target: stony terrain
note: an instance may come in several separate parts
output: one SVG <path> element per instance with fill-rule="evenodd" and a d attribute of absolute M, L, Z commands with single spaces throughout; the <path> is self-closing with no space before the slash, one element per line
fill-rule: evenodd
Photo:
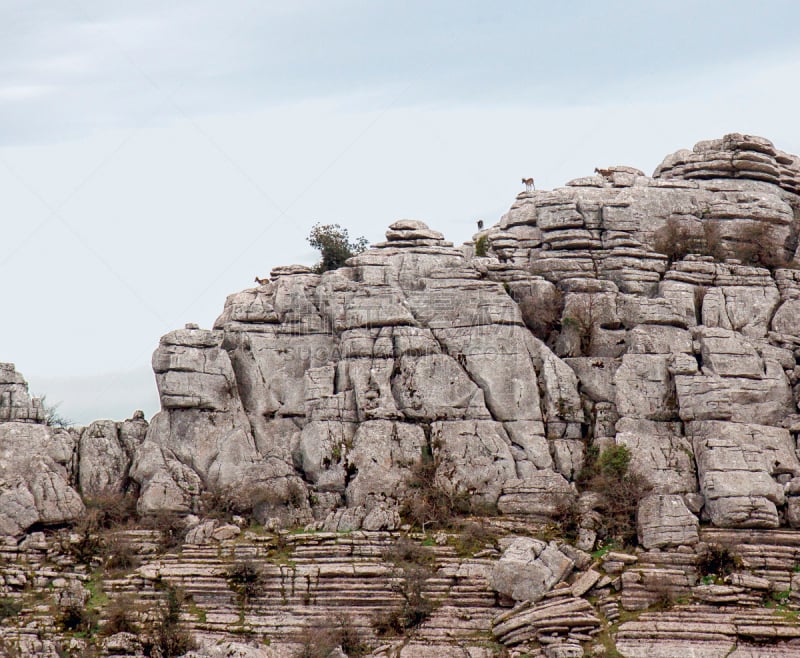
<path fill-rule="evenodd" d="M 791 656 L 800 654 L 800 463 L 798 452 L 800 380 L 800 160 L 756 136 L 729 135 L 668 156 L 651 177 L 626 166 L 602 168 L 557 190 L 522 192 L 499 222 L 458 248 L 418 220 L 395 221 L 381 242 L 324 275 L 298 265 L 273 268 L 267 284 L 230 295 L 212 330 L 191 325 L 164 335 L 152 359 L 162 410 L 148 423 L 140 412 L 124 422 L 98 421 L 81 428 L 54 426 L 11 364 L 0 365 L 0 612 L 0 637 L 7 655 L 159 655 L 149 639 L 174 598 L 176 614 L 169 628 L 190 634 L 199 645 L 192 656 L 374 655 L 412 657 L 569 656 Z M 126 600 L 136 633 L 102 631 L 117 600 Z M 359 631 L 364 648 L 311 635 L 341 622 Z M 86 523 L 122 500 L 136 505 L 122 520 Z M 70 624 L 63 613 L 78 606 L 98 617 Z M 417 615 L 400 629 L 383 623 L 399 610 Z"/>

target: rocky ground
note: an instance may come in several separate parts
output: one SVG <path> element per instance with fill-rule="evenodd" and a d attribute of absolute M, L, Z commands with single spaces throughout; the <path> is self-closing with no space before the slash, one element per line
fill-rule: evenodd
<path fill-rule="evenodd" d="M 164 336 L 152 359 L 163 410 L 148 423 L 139 412 L 124 422 L 98 421 L 86 427 L 57 427 L 11 364 L 0 365 L 0 614 L 0 637 L 7 655 L 378 656 L 737 656 L 791 656 L 800 654 L 800 462 L 798 458 L 800 354 L 800 161 L 757 136 L 729 135 L 668 156 L 651 178 L 630 167 L 608 167 L 556 190 L 523 192 L 499 222 L 459 248 L 419 221 L 402 220 L 389 227 L 385 240 L 324 275 L 298 265 L 274 268 L 266 284 L 231 295 L 212 330 L 189 325 Z"/>

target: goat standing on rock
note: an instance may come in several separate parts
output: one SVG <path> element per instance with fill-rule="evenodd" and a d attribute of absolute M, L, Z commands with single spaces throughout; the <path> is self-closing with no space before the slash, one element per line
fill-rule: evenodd
<path fill-rule="evenodd" d="M 535 186 L 534 179 L 532 178 L 522 178 L 521 181 L 526 187 L 526 192 L 535 191 Z"/>

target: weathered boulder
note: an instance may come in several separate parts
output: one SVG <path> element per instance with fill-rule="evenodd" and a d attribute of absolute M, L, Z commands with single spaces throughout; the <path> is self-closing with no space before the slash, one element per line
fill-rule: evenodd
<path fill-rule="evenodd" d="M 77 520 L 85 510 L 79 495 L 71 485 L 70 473 L 75 447 L 75 439 L 68 431 L 39 424 L 15 422 L 0 423 L 0 535 L 19 535 L 34 524 L 58 524 Z"/>
<path fill-rule="evenodd" d="M 21 373 L 17 372 L 13 363 L 0 363 L 0 421 L 31 422 L 40 423 L 44 422 L 46 413 L 40 398 L 31 398 L 28 391 L 28 385 Z"/>
<path fill-rule="evenodd" d="M 637 510 L 637 523 L 639 542 L 646 549 L 695 544 L 699 541 L 697 517 L 688 510 L 681 496 L 674 494 L 657 494 L 644 497 L 639 503 Z"/>
<path fill-rule="evenodd" d="M 491 572 L 489 580 L 493 589 L 517 601 L 538 601 L 556 584 L 568 576 L 574 567 L 574 563 L 568 556 L 561 552 L 555 542 L 547 542 L 527 537 L 517 537 L 508 541 L 500 559 Z"/>

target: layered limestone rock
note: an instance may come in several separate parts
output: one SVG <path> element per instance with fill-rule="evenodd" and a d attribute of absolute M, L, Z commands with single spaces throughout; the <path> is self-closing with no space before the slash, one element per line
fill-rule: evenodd
<path fill-rule="evenodd" d="M 166 583 L 178 585 L 193 597 L 182 618 L 202 643 L 195 655 L 293 655 L 302 636 L 336 611 L 346 610 L 378 656 L 492 656 L 502 650 L 546 658 L 603 654 L 614 645 L 623 656 L 792 656 L 800 649 L 796 616 L 800 608 L 800 410 L 800 261 L 795 253 L 800 232 L 800 162 L 762 138 L 735 134 L 668 156 L 651 177 L 632 167 L 612 166 L 553 190 L 521 193 L 499 223 L 479 233 L 481 257 L 472 242 L 458 249 L 422 222 L 403 219 L 389 227 L 385 240 L 324 275 L 299 264 L 274 268 L 268 281 L 230 296 L 212 330 L 191 325 L 165 335 L 152 358 L 162 409 L 148 425 L 140 413 L 125 422 L 97 421 L 84 428 L 54 429 L 12 365 L 0 365 L 0 525 L 1 595 L 25 603 L 19 622 L 0 622 L 0 639 L 13 638 L 31 655 L 60 655 L 52 612 L 25 592 L 51 591 L 55 603 L 89 599 L 90 578 L 70 551 L 81 538 L 25 531 L 72 522 L 84 512 L 82 500 L 125 491 L 137 495 L 140 513 L 178 512 L 188 529 L 181 553 L 159 554 L 158 541 L 144 530 L 116 531 L 145 562 L 108 582 L 106 591 L 159 603 Z M 486 536 L 424 530 L 413 539 L 435 556 L 414 566 L 389 562 L 400 528 L 408 542 L 404 504 L 424 486 L 450 501 L 468 502 Z M 638 484 L 623 512 L 634 548 L 610 547 L 615 479 L 596 477 L 609 447 Z M 376 637 L 379 616 L 415 601 L 432 603 L 425 620 L 404 638 Z M 245 604 L 229 589 L 229 567 L 249 559 L 265 573 L 261 591 Z M 141 638 L 120 632 L 103 640 L 106 655 L 144 652 Z M 67 650 L 76 656 L 93 643 L 72 636 Z M 239 512 L 246 511 L 264 526 L 252 533 Z M 252 645 L 232 644 L 233 634 L 253 637 Z M 281 526 L 308 529 L 307 535 L 277 531 Z M 434 475 L 421 483 L 419 464 Z"/>
<path fill-rule="evenodd" d="M 630 168 L 613 167 L 555 190 L 523 193 L 498 225 L 480 233 L 503 268 L 484 265 L 488 277 L 514 282 L 516 270 L 541 277 L 538 288 L 526 293 L 524 285 L 511 290 L 527 313 L 530 327 L 536 328 L 537 314 L 549 311 L 542 295 L 542 280 L 555 285 L 561 293 L 560 331 L 549 338 L 555 351 L 578 376 L 584 403 L 589 405 L 589 438 L 600 450 L 615 443 L 630 449 L 631 467 L 644 476 L 655 495 L 640 510 L 640 532 L 652 546 L 693 541 L 697 517 L 721 527 L 773 527 L 797 521 L 794 497 L 797 460 L 794 415 L 797 411 L 796 329 L 793 317 L 798 298 L 795 251 L 800 224 L 799 163 L 762 138 L 730 134 L 668 157 L 651 178 Z"/>
<path fill-rule="evenodd" d="M 0 535 L 18 536 L 34 525 L 52 526 L 77 521 L 85 511 L 84 500 L 102 498 L 125 492 L 129 487 L 129 469 L 133 455 L 142 442 L 148 425 L 141 411 L 135 412 L 132 418 L 122 422 L 96 421 L 86 427 L 65 428 L 52 425 L 40 400 L 29 396 L 27 383 L 11 364 L 0 364 Z"/>
<path fill-rule="evenodd" d="M 45 426 L 45 413 L 40 400 L 29 396 L 27 384 L 21 374 L 16 371 L 13 364 L 0 364 L 0 535 L 19 535 L 35 524 L 59 524 L 77 519 L 84 510 L 83 502 L 72 484 L 76 441 L 74 435 L 65 429 Z"/>
<path fill-rule="evenodd" d="M 0 422 L 9 422 L 7 421 L 41 423 L 45 421 L 45 412 L 40 398 L 30 398 L 27 383 L 22 375 L 16 371 L 14 364 L 10 363 L 0 363 Z"/>
<path fill-rule="evenodd" d="M 202 491 L 214 490 L 249 499 L 262 520 L 293 524 L 312 522 L 328 529 L 395 527 L 415 461 L 433 459 L 439 485 L 454 495 L 468 495 L 475 506 L 533 518 L 556 517 L 570 507 L 588 447 L 624 446 L 655 497 L 640 512 L 643 535 L 680 517 L 689 522 L 687 533 L 667 531 L 648 540 L 654 546 L 694 537 L 690 517 L 724 527 L 771 527 L 800 522 L 792 452 L 798 371 L 794 352 L 800 345 L 791 316 L 800 300 L 800 279 L 793 270 L 800 217 L 800 197 L 796 196 L 797 162 L 761 138 L 731 135 L 668 157 L 651 178 L 631 167 L 611 167 L 555 190 L 522 193 L 499 224 L 482 232 L 489 256 L 476 259 L 469 248 L 458 249 L 420 221 L 402 220 L 389 227 L 385 241 L 349 260 L 346 267 L 319 275 L 301 264 L 275 268 L 265 284 L 230 296 L 212 331 L 189 328 L 166 335 L 152 359 L 163 404 L 132 464 L 131 475 L 141 487 L 140 510 L 195 511 Z M 780 452 L 780 464 L 745 455 Z"/>
<path fill-rule="evenodd" d="M 435 460 L 439 485 L 454 495 L 468 495 L 476 508 L 512 507 L 519 513 L 548 514 L 554 506 L 553 491 L 570 496 L 569 482 L 582 464 L 584 417 L 576 374 L 525 328 L 517 305 L 500 284 L 483 278 L 460 251 L 422 223 L 405 219 L 390 226 L 386 241 L 351 259 L 347 267 L 319 275 L 301 266 L 274 269 L 267 284 L 230 296 L 213 330 L 186 329 L 166 335 L 153 359 L 163 410 L 153 420 L 131 472 L 141 487 L 140 510 L 193 510 L 202 490 L 239 488 L 258 503 L 259 489 L 267 503 L 260 516 L 294 524 L 315 519 L 326 527 L 341 528 L 344 521 L 336 509 L 348 507 L 347 525 L 372 529 L 395 526 L 411 466 L 425 457 Z M 562 484 L 542 489 L 542 476 Z"/>

